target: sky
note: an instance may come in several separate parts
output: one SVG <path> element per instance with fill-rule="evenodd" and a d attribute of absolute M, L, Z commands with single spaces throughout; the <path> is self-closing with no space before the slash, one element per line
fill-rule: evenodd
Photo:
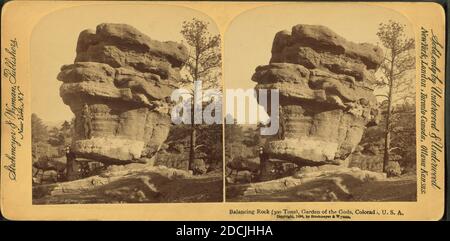
<path fill-rule="evenodd" d="M 211 22 L 210 28 L 211 34 L 217 34 L 219 31 L 213 20 L 204 14 L 188 8 L 163 5 L 101 5 L 93 5 L 67 8 L 63 10 L 59 10 L 44 17 L 36 26 L 32 34 L 31 47 L 32 111 L 48 123 L 59 123 L 65 120 L 70 120 L 73 116 L 68 106 L 63 103 L 59 95 L 59 88 L 61 84 L 56 78 L 62 65 L 73 63 L 78 35 L 84 29 L 94 29 L 99 23 L 124 23 L 132 25 L 153 39 L 164 41 L 181 41 L 182 37 L 180 33 L 181 23 L 194 17 Z M 230 25 L 225 28 L 224 38 L 223 75 L 225 88 L 252 88 L 256 84 L 250 80 L 257 65 L 268 65 L 273 38 L 277 32 L 285 29 L 290 30 L 295 24 L 312 24 L 325 25 L 348 40 L 359 43 L 366 42 L 377 44 L 378 40 L 376 34 L 379 23 L 386 22 L 390 19 L 401 22 L 407 25 L 407 34 L 413 36 L 407 20 L 401 15 L 393 11 L 380 7 L 360 5 L 356 6 L 327 4 L 295 5 L 290 3 L 256 8 L 242 13 L 232 20 Z"/>
<path fill-rule="evenodd" d="M 328 27 L 346 39 L 357 43 L 361 43 L 365 42 L 377 45 L 378 39 L 376 34 L 379 24 L 387 21 L 391 19 L 403 23 L 407 25 L 407 34 L 412 37 L 414 35 L 407 19 L 398 13 L 381 7 L 360 5 L 358 6 L 326 4 L 303 6 L 291 4 L 281 4 L 277 6 L 260 7 L 246 12 L 235 18 L 224 35 L 225 41 L 224 72 L 226 88 L 252 88 L 256 83 L 251 81 L 251 77 L 256 67 L 260 65 L 264 65 L 268 64 L 271 56 L 271 50 L 273 39 L 276 33 L 282 30 L 291 30 L 292 27 L 298 24 L 306 24 L 323 25 Z"/>

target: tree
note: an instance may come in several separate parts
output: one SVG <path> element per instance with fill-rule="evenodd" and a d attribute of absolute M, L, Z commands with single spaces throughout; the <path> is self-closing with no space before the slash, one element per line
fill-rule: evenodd
<path fill-rule="evenodd" d="M 222 124 L 213 124 L 211 125 L 199 125 L 197 130 L 198 138 L 196 147 L 196 151 L 200 152 L 204 155 L 205 163 L 209 164 L 210 167 L 215 167 L 210 169 L 216 169 L 221 167 L 223 156 L 223 148 L 222 141 L 223 135 Z"/>
<path fill-rule="evenodd" d="M 54 127 L 49 130 L 49 138 L 48 143 L 52 145 L 53 146 L 58 146 L 63 144 L 64 142 L 64 137 L 60 131 L 61 130 L 56 127 Z"/>
<path fill-rule="evenodd" d="M 62 155 L 63 155 L 65 151 L 65 147 L 71 143 L 72 139 L 73 131 L 72 124 L 68 121 L 64 121 L 58 129 L 58 127 L 54 127 L 49 130 L 49 136 L 48 143 L 58 149 L 58 152 Z"/>
<path fill-rule="evenodd" d="M 385 134 L 384 132 L 385 143 L 383 159 L 383 171 L 386 172 L 386 168 L 389 162 L 389 154 L 391 150 L 391 127 L 393 107 L 399 99 L 396 95 L 403 93 L 411 93 L 410 88 L 415 87 L 407 81 L 406 77 L 409 70 L 415 69 L 415 60 L 413 52 L 414 48 L 414 39 L 406 37 L 405 32 L 405 25 L 390 20 L 388 23 L 380 23 L 377 34 L 386 52 L 384 60 L 380 67 L 382 77 L 377 87 L 387 87 L 387 93 L 378 95 L 385 98 L 387 102 L 387 108 L 385 118 Z M 414 98 L 414 95 L 407 94 L 401 98 L 403 99 Z"/>
<path fill-rule="evenodd" d="M 390 156 L 397 156 L 397 160 L 401 166 L 407 170 L 412 171 L 416 166 L 416 132 L 415 109 L 415 105 L 410 103 L 403 104 L 398 104 L 394 110 L 393 109 L 391 124 L 391 137 Z"/>
<path fill-rule="evenodd" d="M 51 147 L 48 143 L 49 134 L 47 128 L 47 127 L 39 117 L 34 113 L 32 113 L 31 118 L 31 127 L 32 149 L 32 157 L 33 161 L 35 161 L 39 159 L 39 158 L 43 156 L 47 156 L 51 151 Z"/>
<path fill-rule="evenodd" d="M 219 86 L 219 79 L 221 72 L 220 68 L 221 64 L 220 41 L 220 35 L 211 35 L 208 29 L 209 23 L 204 21 L 193 18 L 192 20 L 183 22 L 181 32 L 186 42 L 189 46 L 190 51 L 188 59 L 185 66 L 187 73 L 185 77 L 186 82 L 193 84 L 196 81 L 200 81 L 209 85 L 208 88 Z M 191 109 L 191 124 L 190 143 L 189 162 L 188 166 L 189 170 L 193 170 L 193 163 L 195 158 L 196 142 L 196 126 L 194 122 L 194 112 L 195 98 L 191 98 L 192 102 Z"/>
<path fill-rule="evenodd" d="M 233 159 L 239 155 L 240 155 L 244 154 L 243 149 L 244 143 L 243 145 L 244 132 L 241 125 L 236 124 L 236 120 L 234 118 L 233 124 L 229 125 L 225 125 L 224 132 L 225 130 L 225 156 L 227 161 Z M 225 122 L 227 118 L 224 118 L 224 122 Z"/>
<path fill-rule="evenodd" d="M 49 133 L 48 135 L 48 132 L 47 127 L 39 117 L 34 113 L 32 113 L 31 118 L 32 138 L 32 142 L 47 141 Z"/>
<path fill-rule="evenodd" d="M 65 133 L 70 133 L 72 130 L 72 124 L 68 121 L 64 121 L 62 125 L 61 126 L 61 131 Z"/>

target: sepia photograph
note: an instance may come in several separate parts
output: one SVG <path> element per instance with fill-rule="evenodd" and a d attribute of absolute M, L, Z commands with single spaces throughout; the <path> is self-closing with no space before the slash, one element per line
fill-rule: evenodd
<path fill-rule="evenodd" d="M 31 110 L 33 204 L 126 203 L 211 202 L 221 202 L 223 189 L 222 160 L 222 125 L 173 125 L 170 116 L 170 110 L 173 105 L 170 97 L 173 91 L 181 87 L 192 88 L 194 79 L 205 78 L 208 84 L 220 88 L 221 57 L 220 48 L 220 35 L 214 23 L 206 16 L 195 11 L 179 7 L 155 6 L 142 9 L 108 6 L 100 11 L 99 6 L 67 9 L 48 16 L 35 29 L 32 44 L 32 76 L 33 100 Z M 119 14 L 132 10 L 135 14 L 134 19 L 124 18 Z M 76 14 L 85 14 L 84 20 L 76 21 Z"/>
<path fill-rule="evenodd" d="M 256 123 L 237 123 L 225 126 L 226 174 L 226 201 L 246 202 L 257 201 L 275 202 L 280 201 L 300 202 L 363 201 L 415 201 L 417 197 L 416 165 L 415 46 L 414 37 L 409 20 L 394 12 L 378 8 L 362 7 L 357 10 L 336 7 L 336 11 L 325 16 L 303 7 L 270 6 L 257 9 L 244 13 L 235 19 L 225 36 L 225 86 L 254 88 L 256 95 L 262 91 L 277 89 L 280 94 L 269 96 L 268 101 L 277 103 L 269 103 L 263 111 L 277 120 L 278 131 L 272 135 L 265 135 L 260 130 L 266 125 L 263 119 Z M 260 96 L 248 96 L 262 102 Z M 237 56 L 241 57 L 240 63 L 233 61 Z M 271 22 L 262 19 L 277 19 Z"/>

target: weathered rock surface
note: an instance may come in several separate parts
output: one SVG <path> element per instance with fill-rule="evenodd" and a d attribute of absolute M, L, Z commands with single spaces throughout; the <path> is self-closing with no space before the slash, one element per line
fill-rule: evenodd
<path fill-rule="evenodd" d="M 351 201 L 414 201 L 417 197 L 417 184 L 415 175 L 404 176 L 396 178 L 386 178 L 386 174 L 368 171 L 357 168 L 348 168 L 340 166 L 328 165 L 302 168 L 296 175 L 270 181 L 254 183 L 233 185 L 228 185 L 226 190 L 227 201 L 249 202 L 254 201 L 278 202 L 282 201 L 301 202 L 310 202 Z"/>
<path fill-rule="evenodd" d="M 316 25 L 308 25 L 300 24 L 293 27 L 291 32 L 285 30 L 276 34 L 273 44 L 272 51 L 272 59 L 282 53 L 285 48 L 292 48 L 293 46 L 302 47 L 308 47 L 314 50 L 310 52 L 314 55 L 314 52 L 336 55 L 341 55 L 341 57 L 347 57 L 363 64 L 367 66 L 368 69 L 377 69 L 382 62 L 384 57 L 381 48 L 368 43 L 358 44 L 347 40 L 337 34 L 327 27 Z M 299 57 L 304 58 L 308 58 L 307 54 L 300 57 L 299 53 Z"/>
<path fill-rule="evenodd" d="M 177 86 L 180 78 L 180 71 L 188 57 L 186 46 L 173 42 L 162 42 L 152 39 L 131 26 L 123 24 L 99 24 L 96 30 L 85 30 L 80 33 L 76 49 L 77 53 L 74 64 L 66 65 L 62 67 L 57 79 L 63 82 L 60 88 L 60 94 L 65 104 L 69 105 L 75 116 L 75 133 L 73 145 L 73 150 L 78 156 L 97 159 L 105 163 L 119 163 L 138 162 L 144 158 L 151 157 L 167 137 L 170 126 L 169 107 L 166 99 Z M 83 119 L 83 109 L 86 104 L 89 108 L 91 123 L 91 132 L 89 137 L 85 135 Z"/>
<path fill-rule="evenodd" d="M 282 31 L 277 33 L 274 39 L 272 49 L 272 57 L 269 64 L 257 67 L 251 80 L 257 82 L 256 89 L 280 89 L 281 120 L 284 124 L 284 139 L 270 141 L 267 146 L 267 150 L 272 157 L 287 160 L 304 165 L 343 164 L 358 145 L 367 126 L 374 125 L 378 123 L 378 112 L 376 98 L 373 93 L 375 78 L 374 74 L 384 59 L 382 51 L 379 47 L 367 43 L 359 44 L 348 41 L 325 26 L 307 25 L 295 25 L 291 31 Z"/>

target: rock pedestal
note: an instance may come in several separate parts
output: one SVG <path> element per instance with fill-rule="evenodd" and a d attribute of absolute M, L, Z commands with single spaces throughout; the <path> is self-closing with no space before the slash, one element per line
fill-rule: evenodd
<path fill-rule="evenodd" d="M 145 157 L 151 157 L 167 137 L 170 126 L 169 106 L 167 100 L 171 93 L 178 85 L 180 78 L 180 70 L 188 57 L 186 46 L 173 42 L 162 42 L 151 39 L 131 26 L 123 24 L 99 24 L 95 30 L 85 30 L 81 32 L 78 39 L 74 64 L 66 65 L 62 67 L 57 79 L 63 82 L 60 88 L 60 94 L 65 104 L 69 105 L 75 116 L 75 130 L 72 148 L 77 155 L 110 164 L 122 164 L 138 161 Z M 85 105 L 89 110 L 86 118 Z M 90 123 L 86 124 L 88 118 Z"/>
<path fill-rule="evenodd" d="M 383 61 L 383 53 L 379 47 L 366 43 L 358 44 L 346 40 L 326 27 L 313 25 L 296 25 L 289 31 L 282 31 L 277 33 L 273 41 L 272 54 L 269 65 L 259 66 L 251 79 L 257 83 L 255 89 L 280 89 L 281 120 L 284 124 L 284 138 L 268 141 L 267 152 L 273 157 L 290 161 L 304 165 L 343 164 L 348 156 L 352 153 L 361 139 L 366 127 L 372 125 L 376 125 L 378 113 L 376 99 L 373 93 L 375 78 L 374 73 Z"/>

